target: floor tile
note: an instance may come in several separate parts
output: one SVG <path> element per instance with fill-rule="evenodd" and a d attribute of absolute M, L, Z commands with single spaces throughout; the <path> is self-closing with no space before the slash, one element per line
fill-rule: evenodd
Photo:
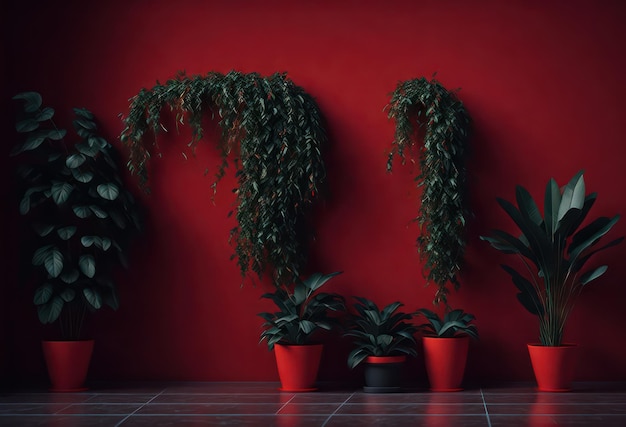
<path fill-rule="evenodd" d="M 379 415 L 401 414 L 406 415 L 442 415 L 457 414 L 470 415 L 485 414 L 484 406 L 481 404 L 436 404 L 432 405 L 428 404 L 419 404 L 405 403 L 391 404 L 387 403 L 381 404 L 352 404 L 348 403 L 343 405 L 338 409 L 337 414 L 341 415 L 356 414 Z"/>
<path fill-rule="evenodd" d="M 296 415 L 300 414 L 305 415 L 322 415 L 324 414 L 328 416 L 332 414 L 340 407 L 341 403 L 291 403 L 286 405 L 285 405 L 278 411 L 278 415 Z"/>
<path fill-rule="evenodd" d="M 0 416 L 0 427 L 87 427 L 91 426 L 98 427 L 116 427 L 125 417 L 113 416 L 77 416 L 65 415 L 63 416 Z"/>
<path fill-rule="evenodd" d="M 411 415 L 383 415 L 369 416 L 362 415 L 358 416 L 332 416 L 325 427 L 352 427 L 356 426 L 361 427 L 410 427 L 420 426 L 425 427 L 488 427 L 489 425 L 485 415 L 469 416 L 446 416 L 424 415 L 419 416 Z"/>
<path fill-rule="evenodd" d="M 137 416 L 135 415 L 124 420 L 120 427 L 140 427 L 144 426 L 149 427 L 206 426 L 252 426 L 275 427 L 322 427 L 327 418 L 326 416 L 304 416 L 300 415 L 296 416 L 286 415 L 276 416 L 272 415 L 264 416 L 199 416 L 195 415 L 185 416 Z"/>
<path fill-rule="evenodd" d="M 566 426 L 607 427 L 622 427 L 626 425 L 626 416 L 596 415 L 581 416 L 571 415 L 490 415 L 491 427 L 543 427 Z"/>
<path fill-rule="evenodd" d="M 566 403 L 544 404 L 529 404 L 523 403 L 521 404 L 487 404 L 487 410 L 490 415 L 513 414 L 545 415 L 556 414 L 583 415 L 597 414 L 612 415 L 622 415 L 626 416 L 626 405 L 618 404 L 620 405 L 600 403 Z"/>
<path fill-rule="evenodd" d="M 59 414 L 80 414 L 87 415 L 91 414 L 104 415 L 127 415 L 132 413 L 139 409 L 143 404 L 108 403 L 83 403 L 81 404 L 72 404 L 57 412 Z"/>
<path fill-rule="evenodd" d="M 465 392 L 445 393 L 423 392 L 421 393 L 391 393 L 385 394 L 363 393 L 356 393 L 352 395 L 347 403 L 362 403 L 373 404 L 396 403 L 411 403 L 434 404 L 457 403 L 468 403 L 483 404 L 483 399 L 480 392 Z"/>
<path fill-rule="evenodd" d="M 83 403 L 129 403 L 144 404 L 154 399 L 156 395 L 155 394 L 135 393 L 102 393 L 98 394 L 95 394 L 90 398 Z"/>
<path fill-rule="evenodd" d="M 162 404 L 147 404 L 137 411 L 137 414 L 148 415 L 146 414 L 182 415 L 186 414 L 207 415 L 225 414 L 232 415 L 273 415 L 277 413 L 283 405 L 268 403 L 270 404 L 256 403 L 245 404 L 233 403 L 196 403 L 182 404 L 164 403 Z"/>
<path fill-rule="evenodd" d="M 0 415 L 13 414 L 54 414 L 71 405 L 66 403 L 11 403 L 9 404 L 0 404 Z"/>
<path fill-rule="evenodd" d="M 224 394 L 216 393 L 176 393 L 174 394 L 161 394 L 153 398 L 150 402 L 151 404 L 162 403 L 253 403 L 267 403 L 284 404 L 294 399 L 293 394 L 275 393 L 272 394 L 268 393 L 228 393 Z"/>

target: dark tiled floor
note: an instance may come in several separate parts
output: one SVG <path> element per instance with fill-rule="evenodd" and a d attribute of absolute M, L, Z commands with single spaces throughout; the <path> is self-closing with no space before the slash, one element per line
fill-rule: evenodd
<path fill-rule="evenodd" d="M 186 426 L 215 425 L 301 427 L 316 426 L 430 426 L 434 427 L 455 426 L 598 426 L 626 426 L 626 385 L 613 383 L 577 384 L 573 391 L 566 393 L 539 393 L 531 386 L 507 386 L 470 389 L 453 393 L 437 393 L 421 390 L 390 394 L 371 394 L 356 390 L 341 390 L 329 388 L 310 393 L 279 392 L 275 383 L 179 383 L 169 384 L 128 385 L 119 387 L 94 386 L 91 390 L 80 393 L 51 393 L 40 391 L 0 392 L 0 426 Z"/>

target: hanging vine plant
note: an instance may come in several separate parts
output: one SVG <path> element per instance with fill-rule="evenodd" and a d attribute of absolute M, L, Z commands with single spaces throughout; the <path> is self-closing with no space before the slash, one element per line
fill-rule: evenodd
<path fill-rule="evenodd" d="M 238 179 L 236 211 L 238 225 L 230 231 L 235 244 L 235 254 L 243 278 L 252 270 L 260 277 L 269 270 L 276 286 L 297 281 L 306 260 L 304 240 L 300 230 L 305 215 L 312 202 L 317 198 L 320 186 L 326 175 L 322 155 L 322 146 L 326 139 L 320 113 L 312 97 L 283 74 L 262 77 L 255 73 L 246 74 L 237 72 L 223 74 L 212 72 L 204 76 L 187 77 L 183 72 L 162 85 L 158 83 L 150 90 L 142 89 L 131 101 L 129 115 L 123 119 L 126 126 L 120 137 L 129 148 L 128 170 L 139 176 L 141 184 L 147 188 L 148 177 L 147 164 L 153 153 L 157 150 L 157 134 L 165 129 L 160 119 L 161 110 L 167 105 L 176 115 L 177 124 L 188 120 L 193 135 L 189 145 L 193 149 L 203 135 L 202 118 L 207 115 L 218 116 L 221 135 L 218 145 L 223 161 L 219 167 L 213 189 L 224 175 L 232 152 L 235 157 L 234 162 Z M 152 133 L 152 138 L 146 139 L 148 133 Z"/>
<path fill-rule="evenodd" d="M 396 127 L 394 139 L 387 163 L 387 170 L 391 173 L 394 156 L 399 156 L 404 164 L 411 148 L 419 158 L 420 173 L 414 178 L 418 187 L 422 187 L 421 205 L 416 219 L 420 228 L 420 234 L 417 239 L 417 248 L 424 263 L 424 275 L 428 283 L 437 284 L 434 304 L 443 303 L 447 305 L 448 283 L 452 283 L 457 290 L 460 285 L 457 276 L 462 260 L 466 243 L 464 233 L 469 213 L 465 189 L 466 181 L 464 161 L 469 134 L 470 118 L 461 101 L 434 79 L 430 81 L 423 78 L 400 82 L 392 95 L 388 108 L 388 117 L 395 120 Z M 419 128 L 423 128 L 423 147 L 415 147 Z"/>

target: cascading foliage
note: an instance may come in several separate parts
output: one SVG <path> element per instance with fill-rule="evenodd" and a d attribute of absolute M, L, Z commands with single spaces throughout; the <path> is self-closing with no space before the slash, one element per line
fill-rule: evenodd
<path fill-rule="evenodd" d="M 132 99 L 121 138 L 130 150 L 128 169 L 139 176 L 142 185 L 146 186 L 148 179 L 147 164 L 153 152 L 157 150 L 156 137 L 161 130 L 166 130 L 160 119 L 161 110 L 167 105 L 176 115 L 177 123 L 183 123 L 186 117 L 194 135 L 188 145 L 193 149 L 203 135 L 202 119 L 208 114 L 213 118 L 217 112 L 221 133 L 219 147 L 223 160 L 219 168 L 213 188 L 224 175 L 230 153 L 235 153 L 236 175 L 238 179 L 236 215 L 238 225 L 230 231 L 235 243 L 235 253 L 242 276 L 253 270 L 259 277 L 270 268 L 274 283 L 278 285 L 296 282 L 307 259 L 301 229 L 305 214 L 317 196 L 326 174 L 322 156 L 322 146 L 326 139 L 320 113 L 312 97 L 283 74 L 262 77 L 255 73 L 232 72 L 225 74 L 211 72 L 204 76 L 187 76 L 181 73 L 163 85 L 158 83 L 150 90 L 143 89 Z M 146 140 L 146 133 L 153 133 L 151 141 Z"/>
<path fill-rule="evenodd" d="M 416 220 L 420 227 L 420 234 L 417 239 L 418 252 L 425 263 L 424 272 L 428 283 L 433 282 L 438 286 L 434 300 L 435 304 L 446 303 L 449 290 L 446 285 L 450 282 L 458 289 L 459 285 L 457 274 L 460 268 L 466 243 L 464 234 L 469 213 L 466 197 L 465 155 L 469 136 L 470 118 L 461 101 L 434 79 L 430 81 L 423 78 L 400 82 L 394 92 L 388 107 L 388 117 L 395 120 L 396 128 L 392 149 L 388 157 L 387 170 L 391 171 L 394 156 L 399 156 L 404 163 L 407 156 L 407 150 L 415 148 L 418 128 L 413 124 L 424 128 L 423 146 L 416 149 L 419 159 L 420 173 L 415 179 L 418 187 L 422 187 L 421 205 Z"/>

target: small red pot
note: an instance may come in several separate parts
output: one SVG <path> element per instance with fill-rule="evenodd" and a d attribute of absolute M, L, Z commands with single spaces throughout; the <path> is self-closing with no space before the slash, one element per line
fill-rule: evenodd
<path fill-rule="evenodd" d="M 539 391 L 558 392 L 569 391 L 574 378 L 575 367 L 577 358 L 578 348 L 577 344 L 566 344 L 555 347 L 536 344 L 528 344 L 529 353 Z"/>
<path fill-rule="evenodd" d="M 461 385 L 463 380 L 469 345 L 469 336 L 460 336 L 451 338 L 429 337 L 423 337 L 423 351 L 427 373 L 432 391 L 444 392 L 457 391 L 462 390 Z"/>
<path fill-rule="evenodd" d="M 281 386 L 281 391 L 298 392 L 305 392 L 318 390 L 315 386 L 323 348 L 323 344 L 305 345 L 287 345 L 275 344 L 274 349 Z"/>
<path fill-rule="evenodd" d="M 93 350 L 94 340 L 86 340 L 84 341 L 42 341 L 43 352 L 52 386 L 50 390 L 56 392 L 74 392 L 88 390 L 84 385 Z"/>

